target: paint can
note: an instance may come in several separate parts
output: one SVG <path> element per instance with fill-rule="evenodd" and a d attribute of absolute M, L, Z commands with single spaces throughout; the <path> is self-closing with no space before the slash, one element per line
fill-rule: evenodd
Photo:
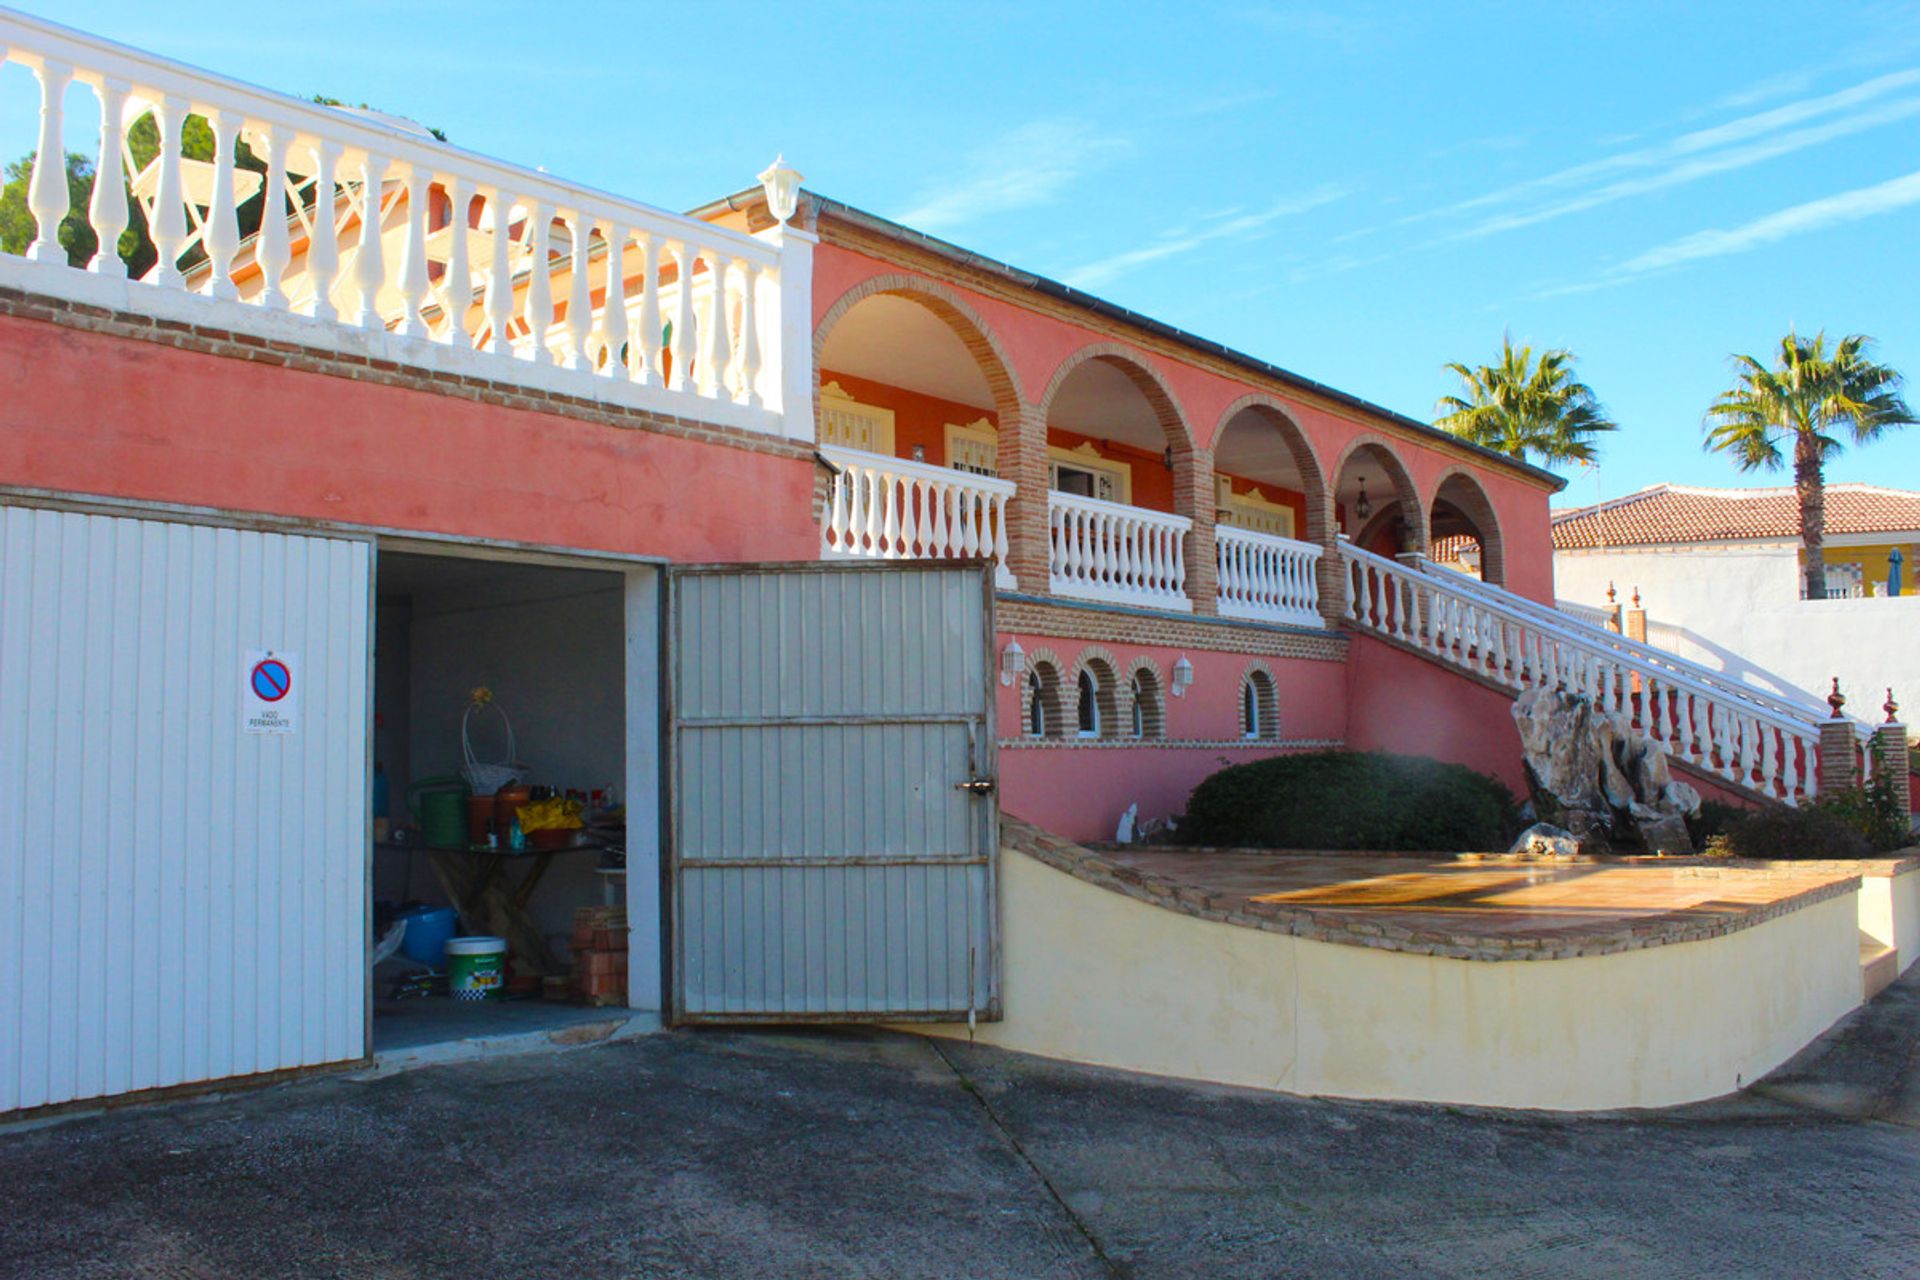
<path fill-rule="evenodd" d="M 506 993 L 506 958 L 508 947 L 504 939 L 490 936 L 450 938 L 445 945 L 449 995 L 455 1000 L 503 1000 Z"/>

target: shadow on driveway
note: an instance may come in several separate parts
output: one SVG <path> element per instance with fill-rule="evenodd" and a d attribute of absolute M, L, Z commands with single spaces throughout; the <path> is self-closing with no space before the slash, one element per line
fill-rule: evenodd
<path fill-rule="evenodd" d="M 30 1277 L 951 1276 L 955 1277 L 1190 1276 L 1912 1276 L 1920 1273 L 1920 1137 L 1911 1090 L 1920 972 L 1898 984 L 1823 1049 L 1750 1095 L 1669 1113 L 1568 1118 L 1300 1099 L 1168 1082 L 884 1033 L 669 1033 L 567 1054 L 455 1065 L 375 1080 L 325 1079 L 212 1101 L 133 1110 L 0 1135 L 0 1275 Z M 1869 1057 L 1881 1074 L 1839 1115 L 1808 1080 L 1865 1073 Z"/>

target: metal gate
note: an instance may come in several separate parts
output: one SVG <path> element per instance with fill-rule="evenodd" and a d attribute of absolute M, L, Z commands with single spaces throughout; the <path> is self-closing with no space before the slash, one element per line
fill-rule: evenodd
<path fill-rule="evenodd" d="M 0 1111 L 363 1057 L 365 1052 L 369 544 L 363 542 L 8 506 L 0 508 L 0 774 L 8 788 L 0 823 Z"/>
<path fill-rule="evenodd" d="M 676 569 L 670 599 L 673 971 L 672 1016 L 678 1021 L 961 1020 L 998 1017 L 994 723 L 989 674 L 993 636 L 991 568 L 895 564 Z"/>

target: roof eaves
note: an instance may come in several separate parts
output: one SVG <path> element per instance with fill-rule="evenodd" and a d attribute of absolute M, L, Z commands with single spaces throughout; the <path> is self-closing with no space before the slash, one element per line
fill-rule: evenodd
<path fill-rule="evenodd" d="M 1556 493 L 1565 488 L 1569 480 L 1546 469 L 1477 444 L 1364 399 L 1108 301 L 825 196 L 807 189 L 804 194 L 822 209 L 887 236 L 913 244 L 963 265 L 1001 276 L 1025 288 L 1129 325 L 1391 422 L 1400 427 L 1477 455 L 1488 463 L 1527 476 Z M 724 210 L 737 210 L 753 202 L 758 188 L 742 191 L 689 212 L 689 216 L 701 217 Z"/>

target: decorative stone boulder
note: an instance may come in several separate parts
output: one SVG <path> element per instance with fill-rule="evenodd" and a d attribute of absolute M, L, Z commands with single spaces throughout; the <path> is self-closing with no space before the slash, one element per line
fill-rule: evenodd
<path fill-rule="evenodd" d="M 1508 851 L 1511 856 L 1547 859 L 1572 859 L 1580 853 L 1579 840 L 1566 829 L 1543 822 L 1534 824 L 1521 833 Z"/>
<path fill-rule="evenodd" d="M 1525 691 L 1515 699 L 1512 712 L 1519 732 L 1536 815 L 1564 827 L 1586 854 L 1610 852 L 1614 842 L 1636 837 L 1649 853 L 1681 854 L 1693 852 L 1684 818 L 1699 811 L 1700 793 L 1672 777 L 1663 747 L 1631 726 L 1625 717 L 1600 712 L 1587 697 L 1563 690 L 1542 688 Z"/>

